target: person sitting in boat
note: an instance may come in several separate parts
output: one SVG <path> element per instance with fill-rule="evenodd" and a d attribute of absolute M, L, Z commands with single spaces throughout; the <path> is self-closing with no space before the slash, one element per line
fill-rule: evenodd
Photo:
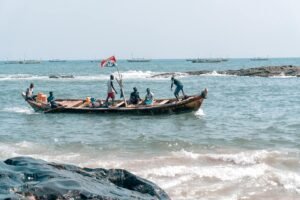
<path fill-rule="evenodd" d="M 36 100 L 34 99 L 38 96 L 37 95 L 33 95 L 34 85 L 35 84 L 31 83 L 30 84 L 29 88 L 26 89 L 26 100 Z"/>
<path fill-rule="evenodd" d="M 129 103 L 132 104 L 138 104 L 141 99 L 139 95 L 139 93 L 136 87 L 135 88 L 134 86 L 133 91 L 130 95 Z"/>
<path fill-rule="evenodd" d="M 179 80 L 175 79 L 174 74 L 171 78 L 171 92 L 174 84 L 176 87 L 174 94 L 177 100 L 178 102 L 179 100 L 179 92 L 182 91 L 184 97 L 186 96 L 183 90 L 183 85 Z"/>
<path fill-rule="evenodd" d="M 153 105 L 154 101 L 154 95 L 150 90 L 148 87 L 146 90 L 147 93 L 145 97 L 144 104 L 147 105 Z"/>
<path fill-rule="evenodd" d="M 47 100 L 50 105 L 52 109 L 55 108 L 59 107 L 57 106 L 59 105 L 55 102 L 55 98 L 52 91 L 49 92 L 49 98 L 48 96 Z"/>
<path fill-rule="evenodd" d="M 94 108 L 100 107 L 102 105 L 102 101 L 100 100 L 97 101 L 96 99 L 92 97 L 91 100 L 91 104 L 90 102 L 89 107 Z"/>
<path fill-rule="evenodd" d="M 116 93 L 117 95 L 117 92 L 114 87 L 113 83 L 114 77 L 113 75 L 110 75 L 110 79 L 107 83 L 107 96 L 106 101 L 105 101 L 108 106 L 108 101 L 110 97 L 112 100 L 112 105 L 114 104 L 115 96 Z"/>

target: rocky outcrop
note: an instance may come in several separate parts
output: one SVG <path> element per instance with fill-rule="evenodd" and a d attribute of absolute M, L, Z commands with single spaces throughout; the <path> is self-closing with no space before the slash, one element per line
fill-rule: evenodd
<path fill-rule="evenodd" d="M 231 70 L 223 71 L 227 74 L 241 76 L 258 76 L 262 77 L 279 76 L 283 75 L 288 76 L 296 76 L 300 74 L 300 67 L 290 65 L 288 66 L 276 66 L 264 67 L 245 69 L 235 70 Z"/>
<path fill-rule="evenodd" d="M 72 75 L 49 75 L 49 78 L 57 78 L 55 79 L 62 78 L 74 78 L 74 76 Z"/>
<path fill-rule="evenodd" d="M 222 74 L 230 75 L 243 76 L 257 76 L 262 77 L 283 76 L 295 76 L 299 77 L 300 75 L 300 67 L 289 65 L 285 66 L 273 66 L 263 67 L 253 68 L 234 70 L 230 70 L 218 71 L 215 73 Z M 189 75 L 200 75 L 212 73 L 214 71 L 205 70 L 201 70 L 199 71 L 190 71 L 184 72 L 184 74 Z M 173 75 L 177 75 L 177 73 L 164 73 L 160 74 L 157 74 L 151 77 L 169 77 Z"/>
<path fill-rule="evenodd" d="M 27 157 L 17 157 L 0 162 L 0 198 L 9 199 L 92 199 L 115 200 L 131 199 L 150 200 L 158 199 L 165 200 L 170 199 L 164 191 L 153 183 L 137 176 L 123 169 L 112 169 L 108 170 L 100 168 L 93 169 L 91 168 L 82 168 L 71 165 L 52 163 L 48 163 L 42 160 L 39 160 Z"/>

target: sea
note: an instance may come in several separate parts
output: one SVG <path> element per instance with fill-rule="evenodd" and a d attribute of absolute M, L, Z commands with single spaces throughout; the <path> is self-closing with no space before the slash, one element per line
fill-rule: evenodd
<path fill-rule="evenodd" d="M 197 112 L 173 115 L 144 116 L 124 115 L 66 114 L 44 114 L 34 112 L 20 95 L 31 83 L 35 84 L 34 93 L 42 92 L 48 94 L 52 90 L 56 98 L 82 98 L 91 97 L 105 99 L 110 74 L 118 75 L 117 68 L 109 67 L 101 68 L 98 61 L 74 61 L 56 62 L 42 61 L 38 64 L 9 64 L 4 61 L 0 63 L 0 160 L 18 156 L 27 156 L 52 162 L 74 164 L 81 167 L 102 168 L 122 168 L 153 182 L 166 191 L 172 200 L 243 200 L 272 199 L 293 200 L 300 199 L 300 78 L 282 75 L 274 77 L 243 77 L 217 74 L 217 70 L 238 69 L 265 66 L 291 65 L 300 66 L 300 58 L 271 58 L 267 60 L 255 61 L 248 59 L 230 59 L 226 62 L 214 63 L 192 63 L 182 59 L 174 60 L 170 59 L 154 60 L 142 63 L 130 63 L 125 60 L 118 61 L 118 69 L 123 78 L 125 96 L 128 97 L 133 87 L 137 87 L 141 97 L 145 96 L 146 88 L 150 88 L 156 98 L 170 98 L 174 96 L 170 88 L 171 82 L 170 77 L 151 77 L 157 74 L 167 72 L 176 72 L 178 79 L 184 84 L 184 90 L 187 95 L 199 94 L 204 88 L 208 88 L 208 97 Z M 209 70 L 212 72 L 198 76 L 188 76 L 185 71 Z M 71 75 L 75 78 L 49 78 L 49 75 Z"/>

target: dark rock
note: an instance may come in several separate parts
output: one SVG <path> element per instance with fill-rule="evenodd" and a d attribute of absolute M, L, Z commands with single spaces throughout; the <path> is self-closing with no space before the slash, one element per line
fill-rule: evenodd
<path fill-rule="evenodd" d="M 57 75 L 49 75 L 49 78 L 59 78 L 59 76 Z"/>
<path fill-rule="evenodd" d="M 170 77 L 174 75 L 178 76 L 179 75 L 198 75 L 210 73 L 212 71 L 206 70 L 202 70 L 200 71 L 196 71 L 180 72 L 182 73 L 178 72 L 170 72 L 158 74 L 151 76 L 151 78 L 159 77 L 166 78 Z"/>
<path fill-rule="evenodd" d="M 121 200 L 129 199 L 152 200 L 157 199 L 166 200 L 170 199 L 164 191 L 153 183 L 137 176 L 123 169 L 112 169 L 108 170 L 100 168 L 93 169 L 91 168 L 82 168 L 71 165 L 52 163 L 48 163 L 42 160 L 39 160 L 27 157 L 17 157 L 0 162 L 0 198 L 23 199 L 33 198 L 36 199 L 86 199 Z"/>
<path fill-rule="evenodd" d="M 74 76 L 72 75 L 49 75 L 49 78 L 58 78 L 56 79 L 61 78 L 74 78 Z"/>
<path fill-rule="evenodd" d="M 272 66 L 264 67 L 252 68 L 235 70 L 231 70 L 217 71 L 218 74 L 223 74 L 241 76 L 251 76 L 268 77 L 285 75 L 288 76 L 295 76 L 299 77 L 300 75 L 300 67 L 289 65 L 285 66 Z M 199 75 L 211 73 L 214 71 L 204 70 L 200 70 L 202 71 L 192 71 L 184 72 L 184 74 L 191 75 Z M 176 73 L 164 73 L 160 74 L 157 74 L 151 77 L 169 77 L 173 75 L 176 75 Z"/>
<path fill-rule="evenodd" d="M 61 75 L 61 78 L 74 78 L 74 76 L 72 75 Z"/>

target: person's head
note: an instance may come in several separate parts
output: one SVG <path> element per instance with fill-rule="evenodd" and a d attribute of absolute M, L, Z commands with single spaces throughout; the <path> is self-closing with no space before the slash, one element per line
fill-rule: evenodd
<path fill-rule="evenodd" d="M 30 83 L 30 88 L 33 88 L 34 86 L 34 84 L 32 83 Z"/>
<path fill-rule="evenodd" d="M 114 76 L 112 75 L 110 75 L 110 79 L 113 80 L 114 80 Z"/>
<path fill-rule="evenodd" d="M 150 93 L 150 88 L 147 88 L 146 91 L 148 93 Z"/>
<path fill-rule="evenodd" d="M 171 80 L 174 80 L 174 77 L 176 76 L 172 75 Z"/>
<path fill-rule="evenodd" d="M 137 92 L 137 88 L 135 86 L 133 89 L 134 92 Z"/>
<path fill-rule="evenodd" d="M 49 93 L 50 96 L 53 96 L 53 92 L 51 90 Z"/>

